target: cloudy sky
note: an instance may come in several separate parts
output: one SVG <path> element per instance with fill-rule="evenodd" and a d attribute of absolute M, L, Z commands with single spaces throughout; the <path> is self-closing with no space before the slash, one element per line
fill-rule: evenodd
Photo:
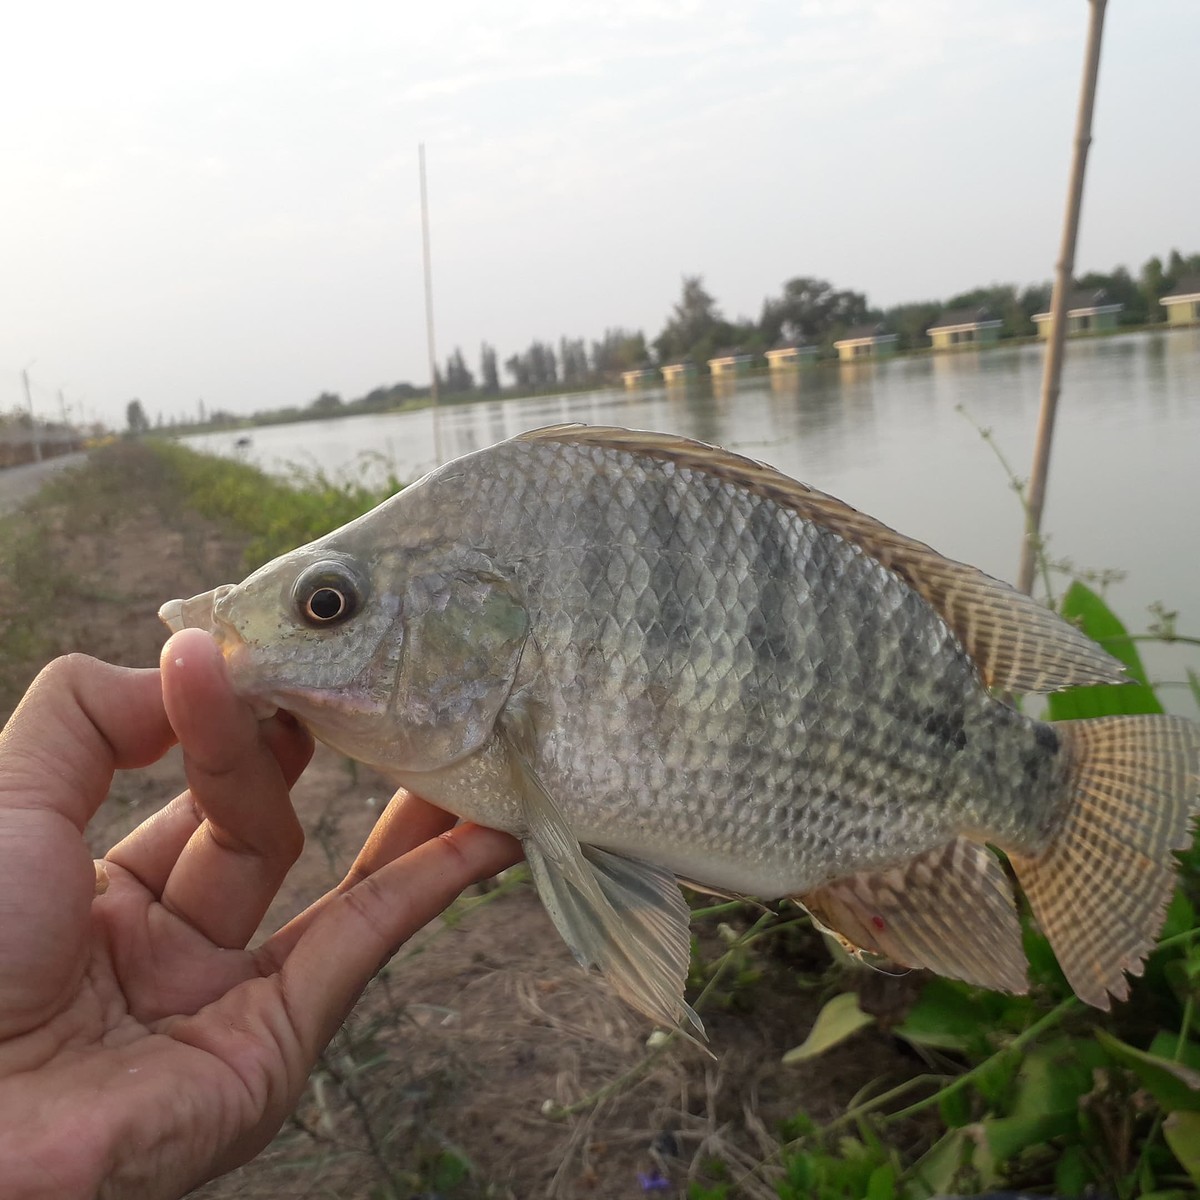
<path fill-rule="evenodd" d="M 866 293 L 876 305 L 939 297 L 982 283 L 1049 279 L 1056 252 L 1088 8 L 1085 0 L 556 0 L 310 3 L 71 3 L 46 0 L 6 11 L 0 121 L 0 411 L 23 404 L 19 373 L 28 365 L 38 411 L 57 416 L 60 387 L 75 410 L 123 425 L 125 402 L 139 396 L 152 417 L 217 408 L 243 411 L 306 402 L 327 389 L 351 399 L 382 383 L 426 380 L 417 143 L 427 144 L 439 354 L 460 345 L 473 368 L 483 339 L 507 356 L 534 338 L 594 337 L 615 324 L 658 333 L 687 273 L 700 273 L 728 316 L 754 315 L 788 277 L 811 273 Z M 1200 20 L 1197 0 L 1111 0 L 1078 262 L 1081 269 L 1140 265 L 1151 253 L 1200 250 L 1200 109 L 1191 98 Z"/>

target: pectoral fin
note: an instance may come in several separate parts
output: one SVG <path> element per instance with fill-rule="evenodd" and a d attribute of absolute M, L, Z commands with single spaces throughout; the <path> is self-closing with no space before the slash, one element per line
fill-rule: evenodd
<path fill-rule="evenodd" d="M 683 998 L 690 957 L 689 911 L 673 875 L 663 869 L 591 847 L 581 847 L 558 807 L 520 751 L 509 746 L 528 832 L 523 847 L 539 894 L 557 929 L 582 967 L 598 967 L 622 998 L 658 1023 L 679 1028 L 685 1017 L 703 1036 L 703 1024 Z"/>
<path fill-rule="evenodd" d="M 798 898 L 819 923 L 861 950 L 885 957 L 901 965 L 925 968 L 942 975 L 989 988 L 1020 993 L 1027 989 L 1026 963 L 1012 887 L 996 857 L 983 846 L 960 837 L 897 868 L 871 874 L 863 873 L 837 880 Z"/>

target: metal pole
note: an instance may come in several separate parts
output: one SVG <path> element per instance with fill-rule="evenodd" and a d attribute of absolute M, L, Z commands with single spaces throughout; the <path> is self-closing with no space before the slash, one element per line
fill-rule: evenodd
<path fill-rule="evenodd" d="M 1027 502 L 1026 523 L 1017 587 L 1028 594 L 1032 591 L 1045 495 L 1053 430 L 1059 393 L 1066 331 L 1067 296 L 1073 281 L 1075 252 L 1087 156 L 1091 141 L 1091 127 L 1100 56 L 1102 32 L 1107 0 L 1088 0 L 1091 10 L 1075 133 L 1073 156 L 1061 245 L 1051 301 L 1051 332 L 1045 359 L 1041 404 Z"/>
<path fill-rule="evenodd" d="M 439 407 L 439 391 L 434 327 L 431 259 L 424 143 L 419 143 L 419 163 L 426 315 L 428 352 L 431 387 L 435 464 L 440 466 L 443 460 Z"/>
<path fill-rule="evenodd" d="M 22 374 L 23 383 L 31 424 L 31 433 L 34 459 L 37 463 L 42 461 L 42 456 L 40 435 L 35 417 L 28 373 L 28 369 L 23 369 Z"/>

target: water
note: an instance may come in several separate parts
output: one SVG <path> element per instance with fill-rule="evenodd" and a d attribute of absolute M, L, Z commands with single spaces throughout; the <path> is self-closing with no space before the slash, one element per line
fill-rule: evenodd
<path fill-rule="evenodd" d="M 787 383 L 758 377 L 715 392 L 704 384 L 685 391 L 606 392 L 450 407 L 437 415 L 444 458 L 451 458 L 540 425 L 573 421 L 616 424 L 686 434 L 755 456 L 988 573 L 1011 580 L 1016 574 L 1023 516 L 1005 471 L 976 426 L 991 429 L 995 444 L 1020 475 L 1028 474 L 1040 395 L 1043 347 L 1029 346 L 808 369 Z M 1044 518 L 1051 556 L 1086 570 L 1122 569 L 1128 575 L 1108 588 L 1109 600 L 1133 630 L 1146 629 L 1155 600 L 1179 613 L 1179 632 L 1200 635 L 1200 328 L 1069 343 Z M 250 447 L 236 449 L 234 433 L 188 438 L 194 448 L 248 458 L 275 472 L 300 464 L 384 480 L 389 469 L 402 479 L 413 479 L 435 465 L 434 413 L 424 412 L 343 418 L 255 429 Z M 1180 682 L 1187 664 L 1200 670 L 1200 653 L 1147 645 L 1144 653 L 1153 678 Z M 1163 697 L 1178 712 L 1196 711 L 1186 688 L 1170 687 Z"/>

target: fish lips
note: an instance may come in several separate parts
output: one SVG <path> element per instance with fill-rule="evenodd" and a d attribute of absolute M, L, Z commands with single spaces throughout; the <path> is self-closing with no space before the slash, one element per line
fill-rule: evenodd
<path fill-rule="evenodd" d="M 158 611 L 159 617 L 173 635 L 187 628 L 200 628 L 209 633 L 217 642 L 236 682 L 239 672 L 239 657 L 244 657 L 247 648 L 244 641 L 233 626 L 218 615 L 217 606 L 222 599 L 235 590 L 236 585 L 225 584 L 187 599 L 173 599 L 163 604 Z M 280 706 L 273 700 L 238 688 L 239 693 L 260 720 L 273 716 Z"/>
<path fill-rule="evenodd" d="M 217 634 L 215 607 L 219 600 L 234 590 L 235 585 L 226 584 L 187 599 L 173 599 L 163 604 L 158 611 L 159 618 L 173 634 L 187 628 L 201 628 L 213 634 Z"/>

